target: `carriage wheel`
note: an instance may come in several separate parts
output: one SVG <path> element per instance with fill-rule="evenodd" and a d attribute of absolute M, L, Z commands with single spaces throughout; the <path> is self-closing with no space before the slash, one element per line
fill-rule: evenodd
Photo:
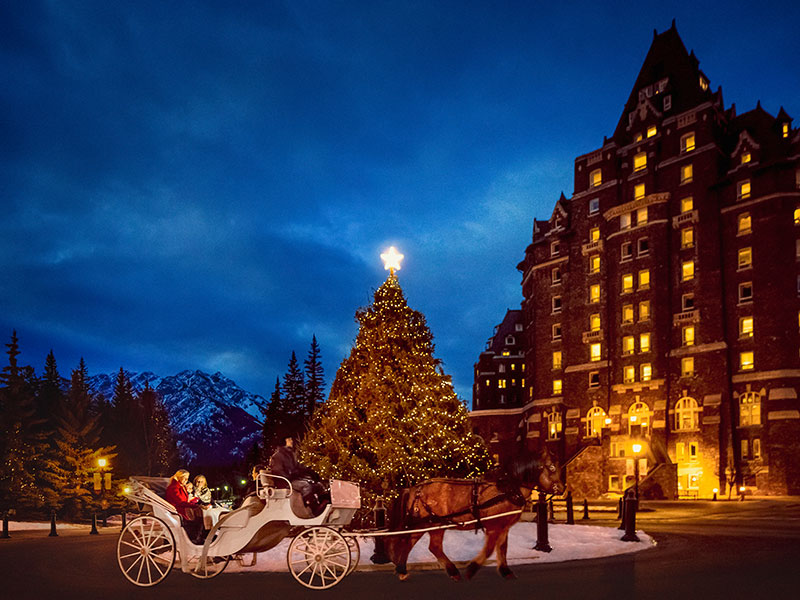
<path fill-rule="evenodd" d="M 358 542 L 356 536 L 343 536 L 348 546 L 350 553 L 350 566 L 347 572 L 347 576 L 356 569 L 360 561 L 360 547 Z"/>
<path fill-rule="evenodd" d="M 117 557 L 119 566 L 123 574 L 129 581 L 138 586 L 147 587 L 154 586 L 160 582 L 168 575 L 174 564 L 176 552 L 174 537 L 168 526 L 163 521 L 156 517 L 150 515 L 137 518 L 129 522 L 120 534 L 117 546 Z"/>
<path fill-rule="evenodd" d="M 328 589 L 340 582 L 350 571 L 351 559 L 351 549 L 343 536 L 338 532 L 327 527 L 312 527 L 304 530 L 292 540 L 287 555 L 287 563 L 292 576 L 300 583 L 306 587 L 313 589 Z"/>
<path fill-rule="evenodd" d="M 199 570 L 197 570 L 198 564 L 201 558 L 198 554 L 188 558 L 189 573 L 193 576 L 200 579 L 209 579 L 218 575 L 224 571 L 230 561 L 230 556 L 206 556 L 205 565 L 200 566 Z"/>

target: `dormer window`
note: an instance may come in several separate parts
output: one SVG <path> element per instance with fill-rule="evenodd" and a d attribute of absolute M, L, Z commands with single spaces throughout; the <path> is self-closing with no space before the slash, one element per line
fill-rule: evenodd
<path fill-rule="evenodd" d="M 590 187 L 599 187 L 602 183 L 602 169 L 596 169 L 590 173 L 589 177 Z"/>
<path fill-rule="evenodd" d="M 634 172 L 642 171 L 642 170 L 646 169 L 647 165 L 647 156 L 645 152 L 640 152 L 634 156 Z"/>
<path fill-rule="evenodd" d="M 782 125 L 782 137 L 784 138 L 788 138 L 789 132 L 789 123 L 785 122 Z"/>
<path fill-rule="evenodd" d="M 737 183 L 737 200 L 741 200 L 745 199 L 750 198 L 751 194 L 751 185 L 749 180 L 745 180 Z"/>
<path fill-rule="evenodd" d="M 681 153 L 685 153 L 693 151 L 695 148 L 695 136 L 693 132 L 685 135 L 681 137 L 680 147 Z"/>
<path fill-rule="evenodd" d="M 648 127 L 647 132 L 647 138 L 650 138 L 656 135 L 657 131 L 657 127 L 654 125 L 652 125 Z"/>
<path fill-rule="evenodd" d="M 740 160 L 740 164 L 746 164 L 750 162 L 751 162 L 751 154 L 748 152 L 743 152 L 741 155 Z"/>
<path fill-rule="evenodd" d="M 709 88 L 709 81 L 703 77 L 701 75 L 699 78 L 699 83 L 700 87 L 703 91 L 707 91 Z"/>

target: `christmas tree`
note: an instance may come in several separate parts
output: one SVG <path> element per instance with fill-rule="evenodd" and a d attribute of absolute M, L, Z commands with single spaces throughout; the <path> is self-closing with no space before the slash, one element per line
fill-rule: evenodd
<path fill-rule="evenodd" d="M 328 401 L 317 408 L 302 443 L 302 460 L 326 478 L 337 478 L 360 482 L 365 506 L 371 507 L 375 496 L 393 497 L 403 488 L 433 477 L 473 477 L 485 472 L 492 464 L 481 438 L 471 432 L 466 408 L 456 395 L 449 376 L 445 375 L 434 355 L 433 337 L 422 314 L 409 307 L 395 273 L 400 264 L 395 263 L 387 280 L 375 293 L 373 304 L 356 312 L 360 329 L 350 354 L 339 367 Z"/>

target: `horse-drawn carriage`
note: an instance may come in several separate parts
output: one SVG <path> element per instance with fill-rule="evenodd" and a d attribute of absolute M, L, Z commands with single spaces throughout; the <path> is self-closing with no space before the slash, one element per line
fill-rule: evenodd
<path fill-rule="evenodd" d="M 318 516 L 311 514 L 285 478 L 261 472 L 256 482 L 256 494 L 246 499 L 241 507 L 223 514 L 210 530 L 202 544 L 194 544 L 183 525 L 178 511 L 162 497 L 168 481 L 164 478 L 132 477 L 125 492 L 128 499 L 137 503 L 142 514 L 128 523 L 120 534 L 117 546 L 117 560 L 124 576 L 135 585 L 147 587 L 161 582 L 170 573 L 177 560 L 182 572 L 205 579 L 221 574 L 233 557 L 270 550 L 286 537 L 292 538 L 287 555 L 288 568 L 294 578 L 309 589 L 325 589 L 334 586 L 355 568 L 359 559 L 359 549 L 354 537 L 343 537 L 341 529 L 349 524 L 360 505 L 359 485 L 334 479 L 330 483 L 331 501 Z"/>

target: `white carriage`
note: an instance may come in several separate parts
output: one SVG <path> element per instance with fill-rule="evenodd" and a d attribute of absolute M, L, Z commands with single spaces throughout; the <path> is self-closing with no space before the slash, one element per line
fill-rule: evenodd
<path fill-rule="evenodd" d="M 211 578 L 221 573 L 233 557 L 241 559 L 243 554 L 267 551 L 287 537 L 292 538 L 287 555 L 288 570 L 298 582 L 311 589 L 326 589 L 334 586 L 355 569 L 360 557 L 358 545 L 354 537 L 342 535 L 342 528 L 349 524 L 360 505 L 360 492 L 358 484 L 331 479 L 330 486 L 331 501 L 320 514 L 315 516 L 308 511 L 297 492 L 292 492 L 290 482 L 285 478 L 262 472 L 256 483 L 256 494 L 246 499 L 241 507 L 222 514 L 207 534 L 205 542 L 199 545 L 192 542 L 176 509 L 159 494 L 165 489 L 168 482 L 166 478 L 132 477 L 125 492 L 128 499 L 138 503 L 143 514 L 128 522 L 120 534 L 117 546 L 118 563 L 124 576 L 135 585 L 147 587 L 160 583 L 177 564 L 183 572 L 199 578 Z"/>

